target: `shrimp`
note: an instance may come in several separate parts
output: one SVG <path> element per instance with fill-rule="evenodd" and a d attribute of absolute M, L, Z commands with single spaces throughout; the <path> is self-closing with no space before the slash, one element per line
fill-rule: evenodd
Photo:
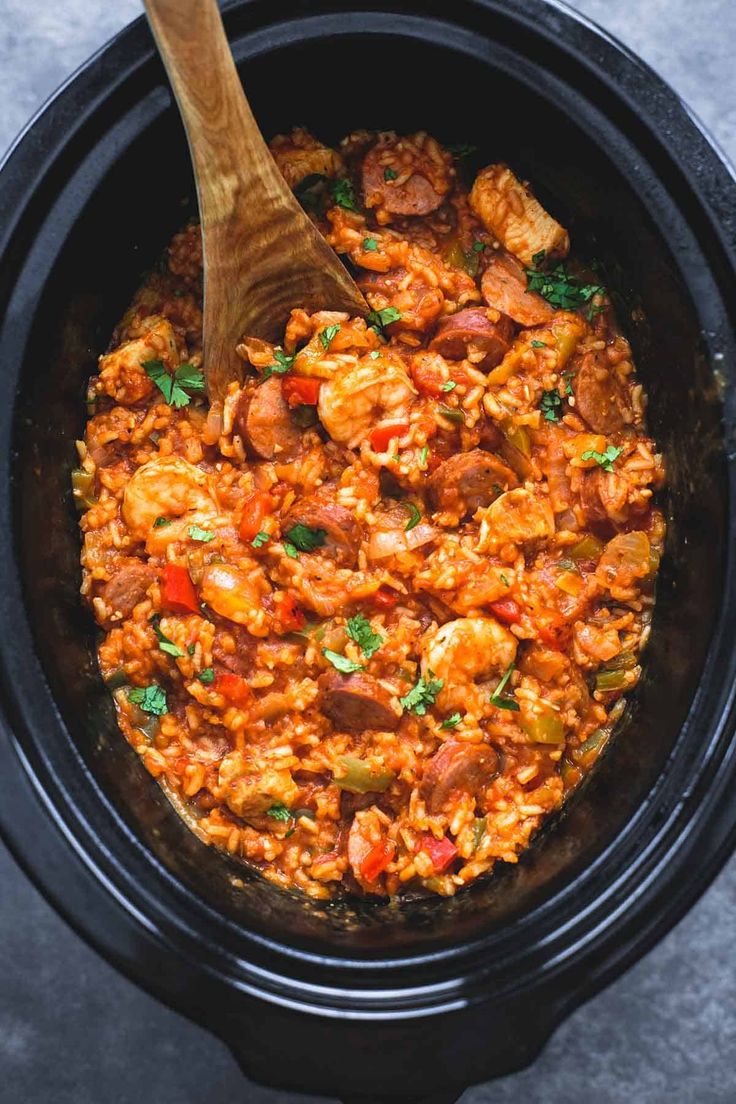
<path fill-rule="evenodd" d="M 494 675 L 502 674 L 515 660 L 517 648 L 517 638 L 492 617 L 467 617 L 448 622 L 424 636 L 421 651 L 421 668 L 424 679 L 441 679 L 444 684 L 436 700 L 441 709 L 460 708 L 464 711 L 481 711 L 489 696 L 475 682 L 486 681 Z"/>
<path fill-rule="evenodd" d="M 322 384 L 318 405 L 319 417 L 333 440 L 355 448 L 381 420 L 406 420 L 412 398 L 416 392 L 404 367 L 387 352 L 382 351 L 378 357 L 361 358 L 356 365 L 346 365 L 331 379 Z"/>
<path fill-rule="evenodd" d="M 122 517 L 134 539 L 145 541 L 149 554 L 158 554 L 173 540 L 187 539 L 188 528 L 196 524 L 203 528 L 211 528 L 218 518 L 218 512 L 207 474 L 187 461 L 177 456 L 156 457 L 138 468 L 125 488 L 122 506 Z M 154 524 L 162 517 L 168 524 Z"/>
<path fill-rule="evenodd" d="M 555 532 L 554 515 L 548 499 L 523 488 L 517 488 L 501 494 L 488 508 L 477 510 L 476 517 L 481 520 L 477 551 L 482 553 L 495 551 L 502 544 L 517 544 L 552 537 Z"/>
<path fill-rule="evenodd" d="M 153 384 L 143 366 L 147 361 L 161 360 L 171 371 L 179 365 L 180 357 L 173 328 L 168 320 L 154 316 L 147 320 L 151 324 L 142 337 L 126 342 L 100 358 L 100 368 L 97 388 L 122 405 L 133 404 L 148 396 L 153 389 Z"/>
<path fill-rule="evenodd" d="M 242 752 L 234 751 L 224 757 L 219 767 L 218 782 L 222 797 L 227 805 L 236 816 L 245 818 L 262 815 L 274 804 L 282 804 L 289 807 L 298 797 L 298 789 L 288 770 L 258 766 L 248 762 Z"/>
<path fill-rule="evenodd" d="M 239 567 L 224 563 L 212 563 L 205 566 L 202 577 L 200 592 L 202 600 L 216 613 L 229 620 L 244 626 L 252 636 L 265 637 L 270 630 L 270 618 L 263 606 L 263 598 L 271 593 L 271 588 L 262 569 L 254 563 L 251 570 L 246 571 Z"/>

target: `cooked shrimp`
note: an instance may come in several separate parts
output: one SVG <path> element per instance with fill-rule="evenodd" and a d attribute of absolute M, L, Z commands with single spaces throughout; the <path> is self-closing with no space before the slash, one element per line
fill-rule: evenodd
<path fill-rule="evenodd" d="M 136 403 L 151 393 L 154 386 L 143 366 L 147 361 L 160 360 L 172 371 L 179 365 L 180 358 L 174 332 L 170 322 L 163 318 L 153 316 L 148 320 L 151 324 L 142 337 L 126 342 L 100 358 L 98 388 L 122 405 Z"/>
<path fill-rule="evenodd" d="M 222 617 L 245 626 L 251 635 L 259 637 L 267 636 L 270 628 L 269 616 L 263 606 L 263 598 L 271 592 L 271 588 L 262 569 L 254 563 L 250 572 L 226 563 L 211 563 L 204 568 L 200 592 L 203 601 Z"/>
<path fill-rule="evenodd" d="M 122 517 L 134 538 L 146 542 L 148 553 L 160 552 L 171 540 L 186 539 L 188 526 L 197 525 L 209 529 L 217 518 L 218 513 L 207 474 L 187 461 L 177 456 L 166 456 L 153 459 L 139 468 L 125 488 L 122 507 Z M 158 518 L 163 518 L 169 524 L 155 526 Z"/>
<path fill-rule="evenodd" d="M 274 804 L 292 805 L 298 795 L 298 790 L 289 771 L 284 769 L 263 768 L 262 764 L 249 764 L 242 752 L 234 751 L 224 757 L 219 767 L 218 782 L 222 797 L 227 805 L 237 816 L 245 818 L 262 815 Z"/>
<path fill-rule="evenodd" d="M 436 700 L 440 708 L 480 709 L 489 696 L 484 692 L 478 693 L 477 682 L 484 682 L 504 672 L 515 659 L 517 648 L 517 638 L 492 617 L 469 617 L 449 621 L 424 637 L 421 650 L 421 667 L 424 678 L 442 679 L 444 684 Z"/>
<path fill-rule="evenodd" d="M 318 408 L 319 417 L 333 440 L 356 447 L 381 420 L 406 419 L 415 390 L 403 366 L 387 352 L 382 351 L 377 358 L 362 358 L 357 364 L 346 366 L 321 386 Z"/>
<path fill-rule="evenodd" d="M 476 515 L 481 521 L 477 552 L 493 551 L 504 544 L 521 543 L 551 537 L 555 534 L 554 515 L 548 499 L 523 488 L 517 488 L 501 495 L 487 508 L 479 510 Z"/>

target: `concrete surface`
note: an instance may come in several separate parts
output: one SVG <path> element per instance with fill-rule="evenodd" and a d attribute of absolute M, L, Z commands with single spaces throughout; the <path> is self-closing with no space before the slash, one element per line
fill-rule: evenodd
<path fill-rule="evenodd" d="M 249 1085 L 222 1044 L 125 982 L 63 924 L 0 847 L 0 1101 L 5 1104 L 201 1104 L 246 1101 L 250 1104 L 306 1104 L 306 1099 Z M 536 1064 L 521 1074 L 467 1091 L 462 1104 L 588 1104 L 731 1104 L 736 1098 L 736 959 L 733 953 L 736 909 L 736 858 L 687 917 L 644 961 L 564 1023 Z M 731 156 L 736 160 L 736 84 L 733 55 L 736 38 L 736 4 L 731 0 L 579 0 L 574 6 L 606 27 L 649 61 L 691 104 Z M 141 10 L 135 0 L 0 0 L 0 151 L 51 91 L 80 63 Z"/>

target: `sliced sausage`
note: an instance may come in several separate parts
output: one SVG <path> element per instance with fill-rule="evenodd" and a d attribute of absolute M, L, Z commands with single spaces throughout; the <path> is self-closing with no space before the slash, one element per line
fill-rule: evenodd
<path fill-rule="evenodd" d="M 337 503 L 327 495 L 316 495 L 304 499 L 293 506 L 284 519 L 282 525 L 282 532 L 288 537 L 288 532 L 294 525 L 301 524 L 313 529 L 322 529 L 325 533 L 324 544 L 318 547 L 320 552 L 327 553 L 344 564 L 355 564 L 362 537 L 361 527 L 350 510 Z"/>
<path fill-rule="evenodd" d="M 434 509 L 463 515 L 475 512 L 479 507 L 487 506 L 503 492 L 517 486 L 517 479 L 513 471 L 496 454 L 477 449 L 468 452 L 455 454 L 442 463 L 428 480 L 428 489 L 430 502 Z"/>
<path fill-rule="evenodd" d="M 301 431 L 293 421 L 287 403 L 283 397 L 280 378 L 275 375 L 258 384 L 246 386 L 239 399 L 235 417 L 235 426 L 251 456 L 258 459 L 290 459 L 297 452 L 301 439 Z"/>
<path fill-rule="evenodd" d="M 633 415 L 629 400 L 624 389 L 612 372 L 604 356 L 597 350 L 584 354 L 582 364 L 572 383 L 577 411 L 595 432 L 607 434 L 621 430 L 632 419 Z"/>
<path fill-rule="evenodd" d="M 339 730 L 355 732 L 366 730 L 393 731 L 398 727 L 400 716 L 393 708 L 389 692 L 373 677 L 361 672 L 344 675 L 337 671 L 328 671 L 319 677 L 319 685 L 322 691 L 322 711 Z"/>
<path fill-rule="evenodd" d="M 107 623 L 115 623 L 130 616 L 135 606 L 145 598 L 148 589 L 156 577 L 156 570 L 151 566 L 136 559 L 132 559 L 116 568 L 114 576 L 101 588 L 100 595 L 110 611 Z"/>
<path fill-rule="evenodd" d="M 376 208 L 391 215 L 425 216 L 438 208 L 451 187 L 452 161 L 446 154 L 435 157 L 411 139 L 400 139 L 377 144 L 365 156 L 362 168 L 362 185 L 365 207 Z M 427 143 L 432 143 L 439 152 L 439 148 L 430 138 Z M 412 174 L 403 179 L 407 172 Z"/>
<path fill-rule="evenodd" d="M 454 792 L 463 792 L 476 796 L 486 788 L 499 771 L 499 755 L 492 746 L 485 744 L 467 744 L 448 740 L 435 754 L 425 768 L 419 790 L 431 814 L 440 812 Z"/>
<path fill-rule="evenodd" d="M 493 308 L 508 316 L 522 326 L 535 326 L 550 322 L 555 312 L 551 305 L 538 294 L 527 289 L 527 280 L 524 270 L 519 262 L 509 254 L 499 251 L 493 258 L 483 274 L 481 281 L 481 290 L 486 303 Z"/>
<path fill-rule="evenodd" d="M 487 311 L 482 308 L 467 308 L 441 319 L 429 348 L 438 352 L 447 359 L 462 359 L 468 356 L 470 352 L 479 351 L 485 354 L 482 360 L 477 363 L 477 367 L 487 371 L 496 366 L 503 358 L 510 346 L 514 328 L 511 319 L 503 313 L 496 322 L 490 321 Z"/>

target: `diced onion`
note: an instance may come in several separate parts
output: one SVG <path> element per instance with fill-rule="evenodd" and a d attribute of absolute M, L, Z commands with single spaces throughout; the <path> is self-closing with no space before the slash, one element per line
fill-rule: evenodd
<path fill-rule="evenodd" d="M 371 535 L 367 554 L 369 559 L 378 560 L 417 549 L 429 543 L 436 538 L 438 532 L 436 528 L 425 522 L 421 522 L 408 532 L 403 529 L 375 530 Z"/>

